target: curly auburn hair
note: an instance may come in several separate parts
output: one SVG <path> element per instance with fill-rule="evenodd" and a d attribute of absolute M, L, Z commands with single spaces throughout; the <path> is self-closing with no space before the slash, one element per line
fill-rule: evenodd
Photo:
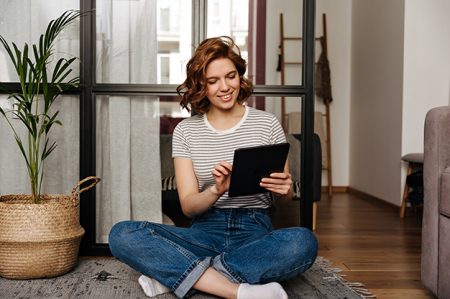
<path fill-rule="evenodd" d="M 237 99 L 238 103 L 244 102 L 251 94 L 253 90 L 253 85 L 244 75 L 246 71 L 246 62 L 241 56 L 240 49 L 229 36 L 221 36 L 220 37 L 210 38 L 206 39 L 200 43 L 192 57 L 186 65 L 186 80 L 176 88 L 177 92 L 181 97 L 180 105 L 184 108 L 190 111 L 189 104 L 197 113 L 204 114 L 209 110 L 211 104 L 209 100 L 206 96 L 206 70 L 209 64 L 214 60 L 221 58 L 227 58 L 231 60 L 237 69 L 240 79 L 240 91 Z"/>

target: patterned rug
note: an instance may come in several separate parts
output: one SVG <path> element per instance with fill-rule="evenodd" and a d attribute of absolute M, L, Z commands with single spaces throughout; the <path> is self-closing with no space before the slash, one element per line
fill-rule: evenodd
<path fill-rule="evenodd" d="M 68 274 L 52 279 L 18 280 L 9 280 L 0 278 L 0 298 L 4 299 L 15 298 L 92 298 L 98 299 L 109 298 L 147 298 L 141 289 L 137 281 L 140 274 L 129 267 L 113 258 L 80 258 L 78 266 Z M 359 283 L 347 283 L 339 274 L 339 269 L 331 268 L 328 260 L 318 257 L 314 265 L 307 272 L 300 276 L 282 283 L 290 299 L 303 298 L 344 298 L 348 299 L 359 298 L 376 298 Z M 190 298 L 198 299 L 217 298 L 205 294 L 199 293 Z M 173 299 L 177 297 L 170 293 L 154 297 L 158 299 Z"/>

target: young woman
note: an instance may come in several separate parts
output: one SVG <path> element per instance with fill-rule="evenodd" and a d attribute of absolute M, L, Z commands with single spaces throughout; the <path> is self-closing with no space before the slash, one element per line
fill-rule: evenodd
<path fill-rule="evenodd" d="M 317 241 L 312 232 L 305 228 L 295 227 L 274 230 L 267 212 L 275 196 L 279 200 L 290 199 L 292 180 L 286 163 L 284 172 L 276 173 L 262 179 L 260 183 L 268 192 L 247 196 L 229 198 L 228 193 L 234 150 L 238 148 L 286 142 L 284 133 L 277 119 L 271 114 L 246 106 L 244 101 L 251 95 L 252 85 L 244 76 L 246 66 L 239 49 L 229 37 L 208 38 L 199 45 L 187 66 L 187 79 L 176 89 L 181 96 L 181 106 L 199 113 L 180 122 L 173 133 L 173 155 L 178 192 L 183 212 L 193 219 L 190 228 L 182 228 L 147 222 L 126 221 L 116 224 L 110 233 L 109 242 L 112 254 L 144 275 L 139 279 L 148 297 L 172 290 L 179 299 L 188 296 L 196 290 L 222 297 L 243 299 L 248 298 L 268 299 L 287 298 L 287 294 L 278 282 L 295 276 L 307 270 L 313 263 L 317 254 Z"/>

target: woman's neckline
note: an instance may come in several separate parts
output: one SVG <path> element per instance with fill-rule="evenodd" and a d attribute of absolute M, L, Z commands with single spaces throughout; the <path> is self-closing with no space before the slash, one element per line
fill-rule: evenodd
<path fill-rule="evenodd" d="M 240 127 L 247 117 L 249 111 L 249 107 L 247 105 L 243 105 L 245 109 L 243 116 L 241 118 L 236 124 L 229 128 L 224 130 L 220 130 L 214 127 L 209 121 L 206 113 L 202 116 L 204 116 L 204 121 L 207 127 L 213 131 L 214 132 L 221 134 L 227 134 L 231 133 L 235 131 Z"/>

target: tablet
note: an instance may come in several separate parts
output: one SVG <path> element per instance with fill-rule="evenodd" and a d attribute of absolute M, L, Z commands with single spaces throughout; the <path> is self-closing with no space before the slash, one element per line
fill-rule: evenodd
<path fill-rule="evenodd" d="M 289 143 L 282 143 L 277 144 L 235 149 L 233 163 L 233 167 L 230 180 L 230 185 L 228 195 L 231 197 L 250 195 L 258 193 L 268 192 L 266 189 L 260 186 L 260 182 L 263 177 L 267 177 L 274 172 L 283 172 L 289 149 Z"/>

